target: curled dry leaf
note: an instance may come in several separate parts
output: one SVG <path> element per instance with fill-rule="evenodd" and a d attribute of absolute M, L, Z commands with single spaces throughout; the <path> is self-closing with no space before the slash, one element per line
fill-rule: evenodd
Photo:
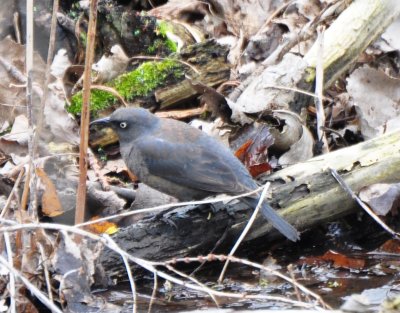
<path fill-rule="evenodd" d="M 71 63 L 68 57 L 67 52 L 65 49 L 60 49 L 55 56 L 51 65 L 50 72 L 52 75 L 58 79 L 62 80 L 67 69 L 71 64 Z"/>
<path fill-rule="evenodd" d="M 25 115 L 20 115 L 15 118 L 11 131 L 7 134 L 3 136 L 2 137 L 2 138 L 8 141 L 12 141 L 16 142 L 21 145 L 26 145 L 28 144 L 29 136 L 29 124 L 28 120 Z"/>
<path fill-rule="evenodd" d="M 42 213 L 49 217 L 53 217 L 58 216 L 64 213 L 61 203 L 58 196 L 56 188 L 51 179 L 47 175 L 44 170 L 40 168 L 36 168 L 35 170 L 40 180 L 43 185 L 42 206 Z"/>
<path fill-rule="evenodd" d="M 92 65 L 92 68 L 97 74 L 94 79 L 94 83 L 102 83 L 107 82 L 113 79 L 123 73 L 124 73 L 129 63 L 130 59 L 125 53 L 123 49 L 120 45 L 115 45 L 111 47 L 109 55 L 103 55 L 98 62 Z"/>
<path fill-rule="evenodd" d="M 278 119 L 283 121 L 284 126 L 283 126 L 282 130 L 275 129 L 271 129 L 271 133 L 275 139 L 274 148 L 280 151 L 286 151 L 279 159 L 279 165 L 286 166 L 310 159 L 313 155 L 314 138 L 308 128 L 304 126 L 300 117 L 295 113 L 288 111 L 274 111 L 273 116 Z"/>

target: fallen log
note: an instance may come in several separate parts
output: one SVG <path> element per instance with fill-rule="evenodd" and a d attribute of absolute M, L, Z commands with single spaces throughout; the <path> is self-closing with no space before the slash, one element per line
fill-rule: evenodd
<path fill-rule="evenodd" d="M 286 168 L 263 179 L 271 182 L 269 202 L 291 223 L 301 231 L 352 213 L 357 207 L 353 200 L 344 192 L 330 173 L 329 169 L 334 168 L 340 173 L 348 185 L 356 192 L 362 187 L 375 183 L 400 182 L 400 130 L 353 146 L 332 152 Z M 135 224 L 120 230 L 113 238 L 124 249 L 135 256 L 151 260 L 162 260 L 175 257 L 192 256 L 209 253 L 214 247 L 217 241 L 224 237 L 223 243 L 217 251 L 225 253 L 238 236 L 247 222 L 252 210 L 243 210 L 244 206 L 240 204 L 223 206 L 225 208 L 215 211 L 209 206 L 186 206 L 142 220 Z M 278 238 L 279 234 L 259 215 L 245 241 L 247 243 L 260 238 L 267 241 Z M 105 249 L 98 260 L 110 275 L 118 275 L 125 272 L 123 262 L 119 256 Z"/>

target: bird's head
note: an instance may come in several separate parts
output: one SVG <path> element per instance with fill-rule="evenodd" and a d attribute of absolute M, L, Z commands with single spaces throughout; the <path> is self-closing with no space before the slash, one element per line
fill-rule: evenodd
<path fill-rule="evenodd" d="M 127 143 L 143 135 L 157 125 L 159 119 L 154 115 L 145 109 L 139 108 L 120 108 L 115 111 L 109 116 L 102 118 L 96 120 L 90 123 L 90 126 L 95 125 L 102 125 L 110 127 L 116 132 L 119 138 L 120 142 Z"/>

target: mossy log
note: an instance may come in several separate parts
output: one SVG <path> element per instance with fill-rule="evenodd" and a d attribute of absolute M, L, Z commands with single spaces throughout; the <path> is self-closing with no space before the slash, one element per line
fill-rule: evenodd
<path fill-rule="evenodd" d="M 271 197 L 268 201 L 293 225 L 302 231 L 351 213 L 358 208 L 354 201 L 344 192 L 330 173 L 330 168 L 336 169 L 353 190 L 357 192 L 361 187 L 376 183 L 398 182 L 400 178 L 400 130 L 362 143 L 311 159 L 309 161 L 288 167 L 265 178 L 271 183 Z M 162 260 L 175 257 L 192 256 L 209 253 L 220 238 L 225 238 L 218 252 L 225 253 L 238 236 L 248 220 L 251 210 L 239 209 L 239 205 L 228 205 L 223 209 L 216 211 L 207 206 L 197 207 L 182 207 L 151 219 L 145 219 L 118 232 L 114 238 L 124 249 L 135 256 L 151 260 Z M 259 215 L 244 243 L 249 245 L 253 240 L 262 238 L 264 243 L 277 238 L 278 233 Z M 115 274 L 124 273 L 124 267 L 119 256 L 106 249 L 99 259 L 106 270 Z"/>
<path fill-rule="evenodd" d="M 229 80 L 231 68 L 227 60 L 228 48 L 227 46 L 222 46 L 212 40 L 210 40 L 201 44 L 189 46 L 181 51 L 180 55 L 180 60 L 184 61 L 192 65 L 199 73 L 190 72 L 193 79 L 205 85 L 213 87 L 217 86 Z M 193 88 L 188 80 L 184 80 L 177 84 L 163 87 L 156 90 L 155 95 L 157 101 L 162 109 L 181 103 L 191 98 L 197 94 L 197 91 Z"/>

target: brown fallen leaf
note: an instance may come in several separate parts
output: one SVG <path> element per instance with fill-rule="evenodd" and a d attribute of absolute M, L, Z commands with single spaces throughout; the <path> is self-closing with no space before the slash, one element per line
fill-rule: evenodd
<path fill-rule="evenodd" d="M 57 194 L 57 191 L 51 179 L 47 175 L 44 170 L 40 168 L 36 168 L 36 173 L 44 186 L 43 190 L 42 201 L 42 213 L 49 217 L 53 217 L 58 216 L 64 213 L 61 203 Z"/>
<path fill-rule="evenodd" d="M 118 231 L 118 227 L 115 223 L 107 221 L 102 221 L 104 222 L 100 222 L 93 224 L 91 224 L 86 227 L 85 228 L 89 231 L 98 234 L 102 234 L 107 233 L 105 234 L 111 235 L 117 232 Z M 96 216 L 92 218 L 89 220 L 93 221 L 100 218 L 99 216 Z"/>
<path fill-rule="evenodd" d="M 335 251 L 329 250 L 321 257 L 324 260 L 333 262 L 333 266 L 337 268 L 359 269 L 361 269 L 365 267 L 365 260 L 348 257 L 346 255 L 339 253 Z"/>
<path fill-rule="evenodd" d="M 258 129 L 257 133 L 252 137 L 254 138 L 249 139 L 236 150 L 235 156 L 241 160 L 249 171 L 252 176 L 255 177 L 272 169 L 271 165 L 268 162 L 268 156 L 267 152 L 269 147 L 273 144 L 274 140 L 269 131 L 267 126 L 263 126 Z"/>
<path fill-rule="evenodd" d="M 393 253 L 400 254 L 400 240 L 396 239 L 389 239 L 389 240 L 379 247 L 378 251 L 390 253 Z"/>

